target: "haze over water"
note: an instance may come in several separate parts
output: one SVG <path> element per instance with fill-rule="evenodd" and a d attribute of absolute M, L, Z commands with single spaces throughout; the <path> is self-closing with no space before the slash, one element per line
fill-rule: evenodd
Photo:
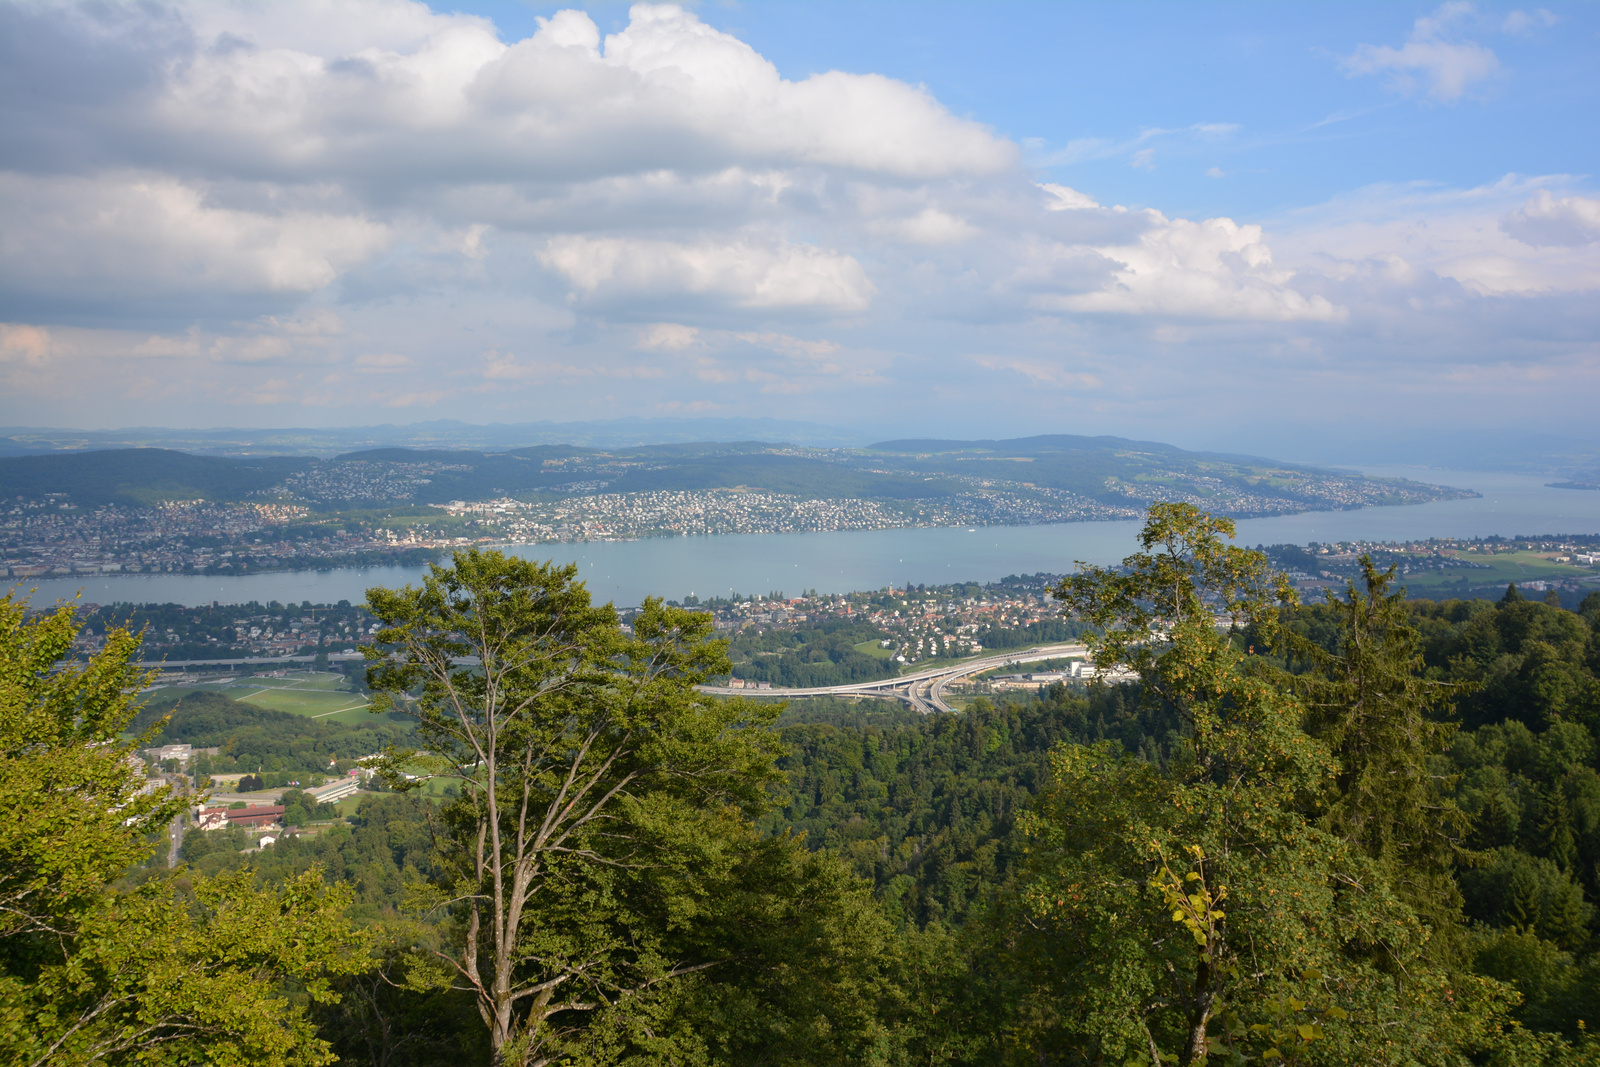
<path fill-rule="evenodd" d="M 594 598 L 630 607 L 650 594 L 671 598 L 800 591 L 845 592 L 893 585 L 995 580 L 1009 574 L 1070 571 L 1075 561 L 1110 564 L 1135 550 L 1139 521 L 1004 527 L 899 529 L 879 531 L 700 537 L 517 546 L 508 551 L 525 557 L 578 563 Z M 1600 533 L 1600 492 L 1550 489 L 1545 475 L 1370 468 L 1363 473 L 1472 488 L 1484 495 L 1477 499 L 1240 520 L 1237 542 L 1248 545 L 1356 540 L 1399 541 L 1428 538 Z M 78 577 L 38 582 L 32 598 L 37 604 L 82 595 L 83 602 L 173 602 L 182 604 L 361 600 L 367 587 L 417 582 L 424 568 L 395 566 L 261 574 L 236 577 L 181 575 Z"/>

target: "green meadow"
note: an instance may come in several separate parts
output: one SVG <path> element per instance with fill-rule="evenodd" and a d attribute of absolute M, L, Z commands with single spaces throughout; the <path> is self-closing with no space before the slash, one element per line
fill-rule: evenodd
<path fill-rule="evenodd" d="M 369 716 L 366 698 L 343 687 L 348 683 L 343 675 L 329 673 L 295 672 L 279 677 L 246 677 L 228 684 L 222 690 L 234 699 L 260 707 L 315 718 L 350 724 L 365 722 Z"/>
<path fill-rule="evenodd" d="M 1455 568 L 1416 572 L 1400 576 L 1397 584 L 1416 589 L 1433 589 L 1466 583 L 1475 586 L 1542 580 L 1578 579 L 1597 576 L 1595 568 L 1552 561 L 1547 555 L 1529 551 L 1495 553 L 1462 553 L 1458 558 L 1487 566 L 1463 571 Z"/>

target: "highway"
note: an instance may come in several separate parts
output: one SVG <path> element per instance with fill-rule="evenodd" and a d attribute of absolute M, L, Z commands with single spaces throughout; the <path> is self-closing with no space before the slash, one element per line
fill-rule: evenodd
<path fill-rule="evenodd" d="M 999 667 L 1064 657 L 1087 656 L 1087 647 L 1082 644 L 1054 644 L 990 655 L 897 677 L 835 686 L 803 688 L 777 688 L 758 690 L 717 686 L 698 686 L 699 691 L 722 696 L 747 696 L 758 691 L 762 696 L 797 697 L 830 695 L 878 697 L 902 700 L 923 713 L 955 711 L 943 699 L 944 688 L 953 682 Z"/>

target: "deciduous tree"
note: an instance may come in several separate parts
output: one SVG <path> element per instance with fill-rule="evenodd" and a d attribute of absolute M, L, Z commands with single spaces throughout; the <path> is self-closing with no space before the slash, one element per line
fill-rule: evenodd
<path fill-rule="evenodd" d="M 765 787 L 774 777 L 775 736 L 762 728 L 775 709 L 703 697 L 692 686 L 728 669 L 722 643 L 711 640 L 711 618 L 648 600 L 625 633 L 610 605 L 594 607 L 573 566 L 555 567 L 472 549 L 429 571 L 419 587 L 370 590 L 367 605 L 383 624 L 367 653 L 376 704 L 415 716 L 427 754 L 395 754 L 384 767 L 396 786 L 417 785 L 416 771 L 449 778 L 461 791 L 442 811 L 442 868 L 429 904 L 454 910 L 461 920 L 457 944 L 439 955 L 450 981 L 474 996 L 497 1062 L 538 1067 L 565 1054 L 594 1017 L 629 1007 L 653 988 L 720 963 L 717 953 L 684 953 L 669 935 L 714 905 L 714 888 L 739 861 L 748 813 L 764 805 Z"/>
<path fill-rule="evenodd" d="M 269 891 L 254 888 L 247 875 L 214 880 L 157 876 L 132 889 L 118 889 L 118 877 L 149 856 L 183 801 L 165 789 L 146 789 L 135 740 L 122 736 L 137 711 L 133 696 L 147 677 L 133 662 L 139 638 L 125 630 L 111 629 L 101 650 L 81 663 L 66 659 L 79 629 L 70 606 L 30 619 L 22 603 L 0 597 L 0 1053 L 7 1062 L 39 1067 L 45 1064 L 322 1064 L 332 1060 L 300 1005 L 287 996 L 290 982 L 312 1000 L 331 998 L 329 976 L 366 967 L 360 939 L 343 917 L 349 891 L 325 886 L 316 870 Z"/>

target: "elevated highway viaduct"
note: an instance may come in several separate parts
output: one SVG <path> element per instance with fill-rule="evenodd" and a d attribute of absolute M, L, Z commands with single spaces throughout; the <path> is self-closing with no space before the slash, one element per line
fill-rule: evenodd
<path fill-rule="evenodd" d="M 983 672 L 1006 666 L 1066 657 L 1087 657 L 1087 646 L 1075 643 L 1046 645 L 983 656 L 961 662 L 897 677 L 834 686 L 761 690 L 761 694 L 779 697 L 834 696 L 859 696 L 902 700 L 921 713 L 955 711 L 944 699 L 943 692 L 948 685 Z M 719 686 L 698 686 L 699 691 L 723 696 L 745 696 L 752 694 L 750 689 Z"/>

